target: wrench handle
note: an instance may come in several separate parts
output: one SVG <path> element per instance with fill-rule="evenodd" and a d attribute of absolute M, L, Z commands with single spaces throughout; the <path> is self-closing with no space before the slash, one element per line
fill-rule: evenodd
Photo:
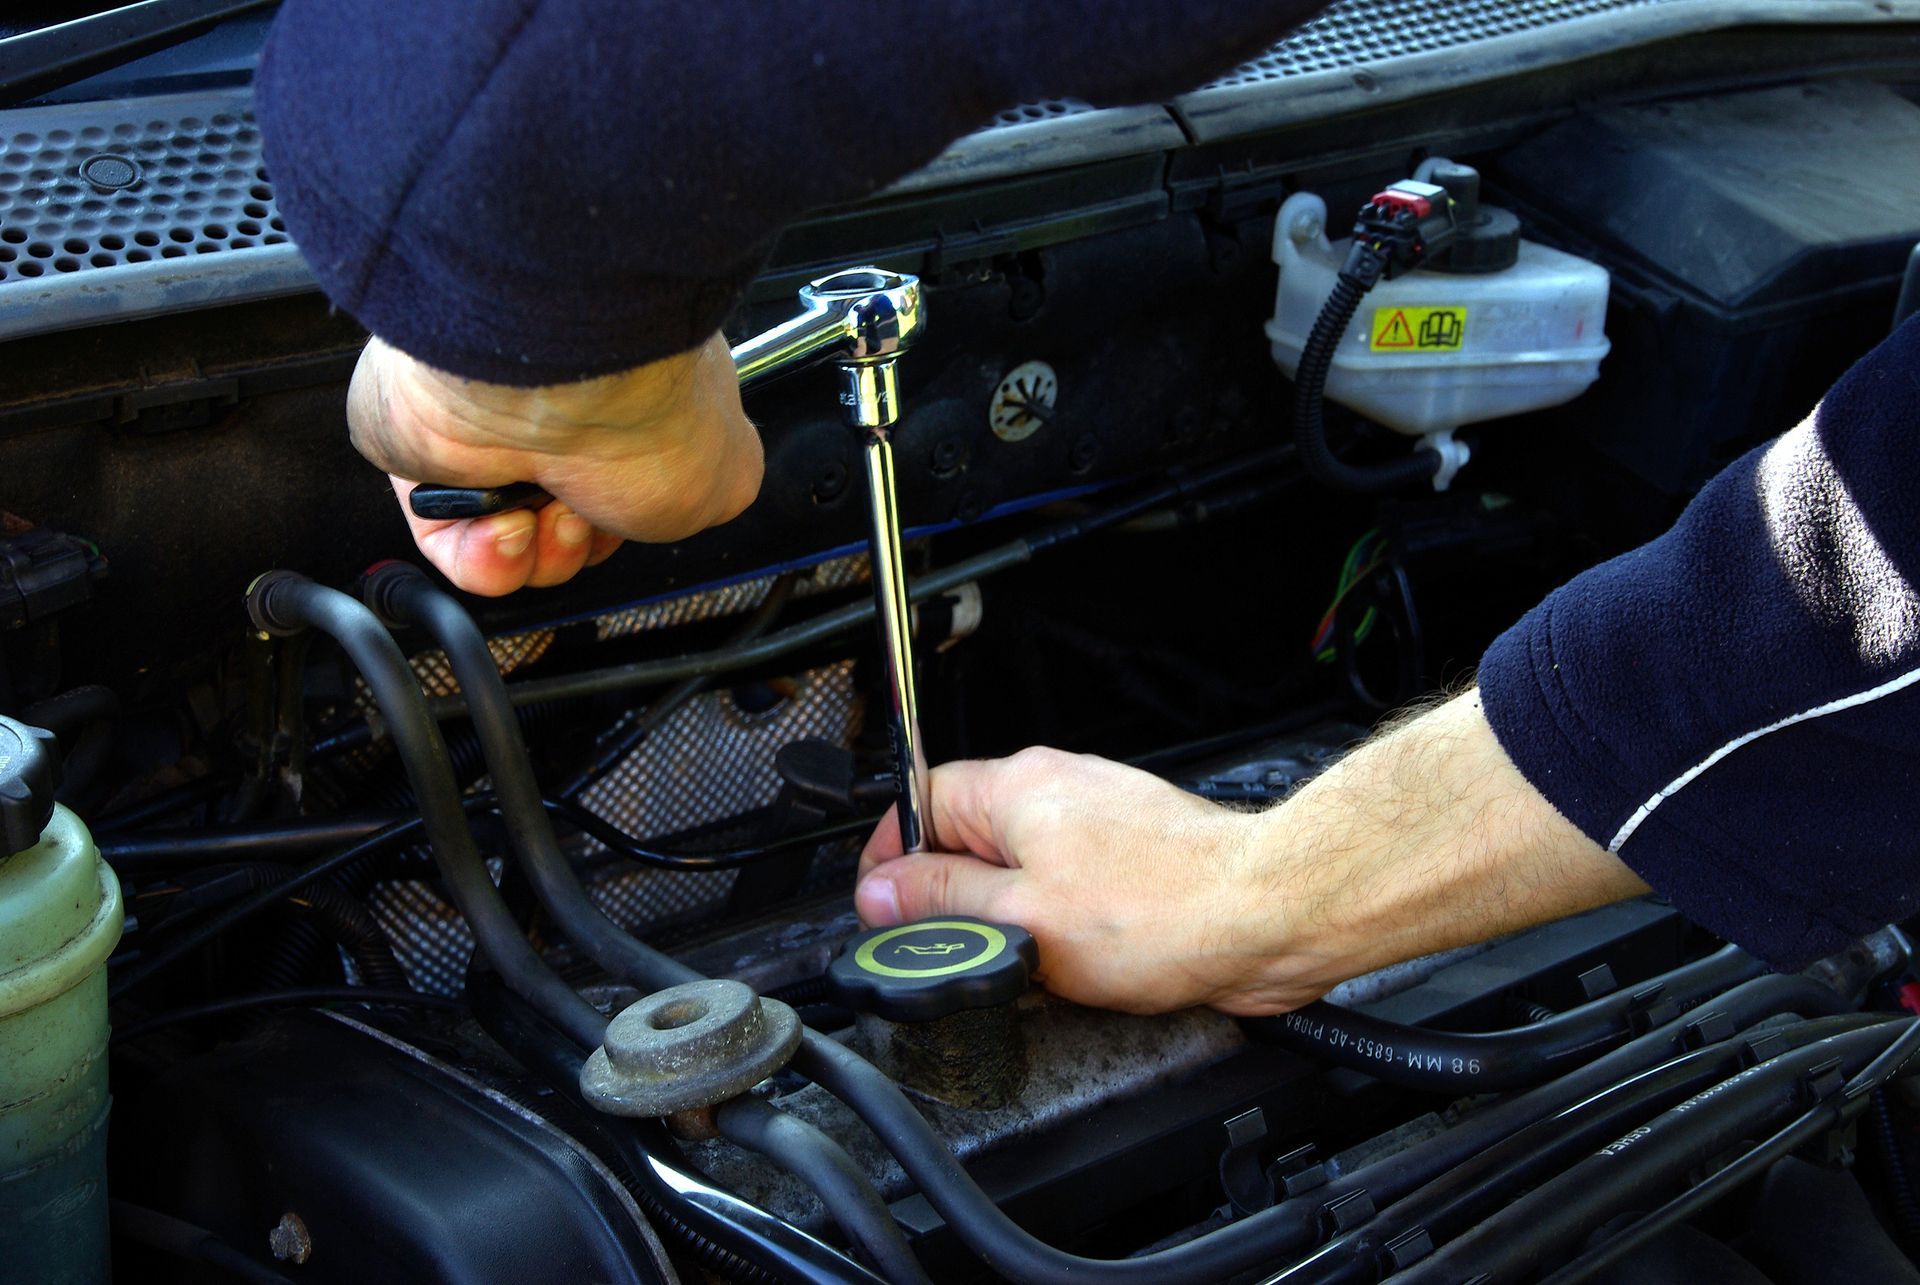
<path fill-rule="evenodd" d="M 554 497 L 536 483 L 517 482 L 494 488 L 468 488 L 431 484 L 416 485 L 408 499 L 413 513 L 418 517 L 431 520 L 456 520 L 476 518 L 519 509 L 544 507 Z"/>

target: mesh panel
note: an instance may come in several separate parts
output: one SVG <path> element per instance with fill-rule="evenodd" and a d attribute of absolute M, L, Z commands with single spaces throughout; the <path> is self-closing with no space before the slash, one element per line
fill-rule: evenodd
<path fill-rule="evenodd" d="M 711 590 L 630 608 L 596 618 L 597 639 L 601 641 L 651 630 L 722 618 L 747 612 L 763 603 L 778 576 L 770 575 Z M 794 587 L 795 597 L 865 583 L 869 573 L 865 553 L 834 558 L 813 568 L 809 577 L 800 579 Z"/>
<path fill-rule="evenodd" d="M 1429 52 L 1548 26 L 1576 18 L 1673 2 L 1669 0 L 1461 0 L 1439 5 L 1430 0 L 1343 0 L 1261 55 L 1206 88 L 1249 85 Z"/>
<path fill-rule="evenodd" d="M 20 127 L 0 137 L 0 282 L 287 243 L 288 239 L 261 161 L 259 137 L 244 97 L 201 97 L 81 110 L 63 108 L 10 114 L 14 123 L 48 120 L 49 128 Z M 179 111 L 155 111 L 155 102 L 178 104 Z"/>
<path fill-rule="evenodd" d="M 459 994 L 463 989 L 465 970 L 475 942 L 465 921 L 451 904 L 439 897 L 430 884 L 421 881 L 403 880 L 377 883 L 367 897 L 372 916 L 390 941 L 396 960 L 415 989 L 434 994 Z M 503 872 L 503 863 L 497 857 L 486 860 L 489 873 L 497 885 Z"/>

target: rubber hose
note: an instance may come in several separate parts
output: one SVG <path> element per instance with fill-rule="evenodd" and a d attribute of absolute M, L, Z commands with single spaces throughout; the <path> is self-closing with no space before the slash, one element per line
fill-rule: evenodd
<path fill-rule="evenodd" d="M 461 606 L 410 564 L 392 563 L 377 569 L 366 581 L 363 593 L 383 617 L 424 626 L 444 652 L 460 684 L 493 781 L 494 793 L 515 851 L 539 901 L 566 937 L 614 976 L 649 991 L 701 979 L 700 973 L 638 942 L 593 905 L 559 848 L 506 689 L 479 628 Z M 581 1043 L 594 1048 L 601 1042 L 596 1031 Z"/>
<path fill-rule="evenodd" d="M 722 1104 L 715 1114 L 721 1134 L 736 1144 L 760 1154 L 802 1181 L 819 1197 L 827 1211 L 869 1264 L 890 1282 L 928 1282 L 928 1276 L 869 1178 L 839 1144 L 812 1125 L 747 1095 Z"/>
<path fill-rule="evenodd" d="M 1294 445 L 1301 463 L 1310 477 L 1330 489 L 1361 494 L 1379 494 L 1431 479 L 1443 464 L 1438 452 L 1425 447 L 1404 458 L 1367 466 L 1350 465 L 1339 459 L 1328 444 L 1324 419 L 1324 395 L 1333 357 L 1371 283 L 1343 273 L 1317 317 L 1303 349 L 1295 374 Z"/>
<path fill-rule="evenodd" d="M 1257 1034 L 1307 1057 L 1358 1071 L 1402 1087 L 1457 1096 L 1529 1087 L 1551 1079 L 1608 1047 L 1632 1037 L 1634 1013 L 1649 1003 L 1672 1004 L 1684 1011 L 1709 995 L 1762 973 L 1765 968 L 1736 947 L 1730 946 L 1644 985 L 1616 992 L 1535 1024 L 1488 1033 L 1449 1033 L 1391 1022 L 1320 1001 L 1276 1017 L 1249 1019 L 1245 1024 Z"/>
<path fill-rule="evenodd" d="M 1799 1115 L 1804 1107 L 1807 1076 L 1838 1059 L 1843 1075 L 1855 1074 L 1897 1039 L 1908 1024 L 1892 1022 L 1824 1039 L 1780 1055 L 1690 1098 L 1544 1183 L 1406 1271 L 1389 1278 L 1396 1285 L 1452 1285 L 1468 1279 L 1489 1285 L 1531 1279 L 1537 1268 L 1577 1247 L 1587 1235 L 1623 1212 L 1645 1206 L 1650 1191 L 1679 1181 L 1687 1172 L 1767 1128 L 1783 1116 Z"/>
<path fill-rule="evenodd" d="M 413 786 L 432 852 L 446 889 L 472 931 L 478 949 L 498 969 L 506 984 L 555 1019 L 572 1037 L 589 1046 L 596 1046 L 606 1019 L 541 960 L 521 932 L 493 884 L 473 840 L 453 777 L 446 747 L 413 674 L 397 644 L 369 610 L 351 597 L 290 573 L 274 572 L 260 578 L 249 591 L 248 604 L 257 625 L 271 633 L 311 627 L 334 638 L 352 659 L 369 686 Z"/>

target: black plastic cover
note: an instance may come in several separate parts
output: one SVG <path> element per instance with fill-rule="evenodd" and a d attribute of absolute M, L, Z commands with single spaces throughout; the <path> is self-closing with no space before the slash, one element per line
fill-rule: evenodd
<path fill-rule="evenodd" d="M 35 846 L 51 818 L 58 781 L 58 764 L 53 733 L 0 715 L 0 857 L 15 854 Z"/>
<path fill-rule="evenodd" d="M 1829 295 L 1897 282 L 1920 230 L 1920 107 L 1884 85 L 1836 82 L 1594 111 L 1563 122 L 1503 156 L 1499 170 L 1510 187 L 1611 250 L 1626 252 L 1680 289 L 1729 314 L 1770 306 L 1805 307 Z"/>
<path fill-rule="evenodd" d="M 557 1131 L 413 1049 L 318 1013 L 298 1012 L 273 1017 L 243 1041 L 133 1074 L 116 1067 L 111 1181 L 117 1195 L 205 1227 L 263 1260 L 268 1232 L 288 1213 L 296 1214 L 311 1234 L 312 1256 L 296 1270 L 302 1281 L 526 1282 L 531 1281 L 655 1282 L 663 1279 L 638 1209 L 591 1155 Z"/>

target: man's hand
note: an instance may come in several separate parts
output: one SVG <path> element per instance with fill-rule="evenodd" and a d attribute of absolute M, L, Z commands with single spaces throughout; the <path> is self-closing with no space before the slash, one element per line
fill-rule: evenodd
<path fill-rule="evenodd" d="M 363 455 L 390 474 L 420 551 L 455 584 L 473 593 L 496 597 L 522 587 L 555 585 L 609 556 L 624 538 L 661 542 L 679 539 L 737 516 L 756 495 L 764 469 L 760 440 L 742 410 L 734 367 L 723 337 L 716 335 L 699 349 L 610 376 L 569 385 L 517 388 L 465 380 L 424 365 L 379 340 L 371 340 L 356 369 L 347 400 L 353 442 Z M 520 511 L 462 522 L 417 519 L 405 505 L 414 482 L 428 480 L 451 485 L 496 486 L 515 481 L 537 482 L 558 498 L 538 512 Z"/>
<path fill-rule="evenodd" d="M 932 831 L 953 855 L 900 856 L 897 826 L 889 815 L 866 846 L 855 902 L 864 920 L 877 926 L 954 912 L 1021 924 L 1039 940 L 1043 984 L 1068 999 L 1103 1007 L 1155 1013 L 1204 1003 L 1241 1016 L 1286 1011 L 1316 998 L 1343 980 L 1394 962 L 1480 940 L 1646 891 L 1636 875 L 1559 815 L 1507 760 L 1471 693 L 1438 708 L 1355 751 L 1281 807 L 1261 814 L 1236 813 L 1187 795 L 1153 777 L 1100 759 L 1032 749 L 1004 760 L 947 764 L 931 773 Z"/>

